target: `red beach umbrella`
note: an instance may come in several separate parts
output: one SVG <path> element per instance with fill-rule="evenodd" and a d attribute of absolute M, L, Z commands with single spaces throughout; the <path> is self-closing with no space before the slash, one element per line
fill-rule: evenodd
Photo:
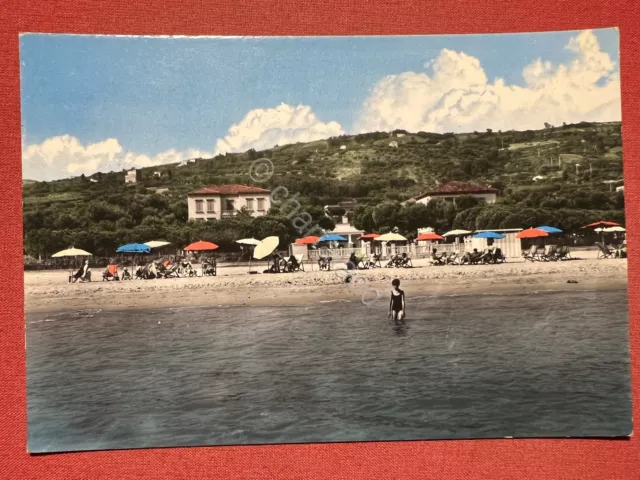
<path fill-rule="evenodd" d="M 296 239 L 295 244 L 304 245 L 311 245 L 316 244 L 320 237 L 314 236 L 309 236 L 305 237 Z"/>
<path fill-rule="evenodd" d="M 530 228 L 525 230 L 524 230 L 516 234 L 516 238 L 522 239 L 523 238 L 533 238 L 544 237 L 549 236 L 549 233 L 543 230 L 542 230 L 535 228 Z"/>
<path fill-rule="evenodd" d="M 372 240 L 380 236 L 380 234 L 374 233 L 370 233 L 368 234 L 364 234 L 359 237 L 358 236 L 358 240 Z"/>
<path fill-rule="evenodd" d="M 416 238 L 416 241 L 428 241 L 441 240 L 445 238 L 441 236 L 434 233 L 423 233 Z"/>
<path fill-rule="evenodd" d="M 615 222 L 600 220 L 602 221 L 595 222 L 591 224 L 587 225 L 581 228 L 591 228 L 606 227 L 619 226 L 621 225 Z"/>
<path fill-rule="evenodd" d="M 202 241 L 197 242 L 193 243 L 184 248 L 185 251 L 212 251 L 220 247 L 214 243 L 210 242 Z"/>

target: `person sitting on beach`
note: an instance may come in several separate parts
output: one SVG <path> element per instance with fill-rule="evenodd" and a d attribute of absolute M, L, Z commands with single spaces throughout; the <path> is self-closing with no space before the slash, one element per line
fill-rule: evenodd
<path fill-rule="evenodd" d="M 84 279 L 88 270 L 88 260 L 85 260 L 85 261 L 81 268 L 73 275 L 73 279 L 72 283 L 75 283 L 76 281 Z"/>
<path fill-rule="evenodd" d="M 437 249 L 433 247 L 430 258 L 430 263 L 433 265 L 443 265 L 443 262 L 442 257 L 437 254 Z"/>
<path fill-rule="evenodd" d="M 406 314 L 405 303 L 405 296 L 404 291 L 399 288 L 400 284 L 400 280 L 395 278 L 392 282 L 392 289 L 390 302 L 389 307 L 389 318 L 393 319 L 396 324 L 400 323 L 404 319 Z"/>
<path fill-rule="evenodd" d="M 359 262 L 358 258 L 356 256 L 355 252 L 352 252 L 347 263 L 347 269 L 350 270 L 356 269 Z"/>
<path fill-rule="evenodd" d="M 474 263 L 476 263 L 481 259 L 482 255 L 479 251 L 478 253 L 477 247 L 472 250 L 474 251 L 470 253 L 470 263 L 476 264 Z"/>

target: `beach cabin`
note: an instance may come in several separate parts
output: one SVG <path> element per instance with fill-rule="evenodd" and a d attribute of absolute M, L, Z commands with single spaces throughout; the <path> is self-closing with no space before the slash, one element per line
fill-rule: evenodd
<path fill-rule="evenodd" d="M 488 239 L 480 238 L 473 238 L 473 235 L 465 237 L 464 244 L 466 251 L 472 251 L 475 247 L 478 251 L 482 251 L 490 246 L 500 248 L 502 251 L 504 256 L 508 258 L 520 258 L 522 255 L 521 240 L 516 237 L 516 233 L 522 231 L 521 227 L 516 229 L 506 229 L 478 230 L 474 233 L 478 233 L 486 231 L 491 231 L 505 235 L 504 239 L 493 240 L 491 245 L 488 244 L 492 242 Z"/>

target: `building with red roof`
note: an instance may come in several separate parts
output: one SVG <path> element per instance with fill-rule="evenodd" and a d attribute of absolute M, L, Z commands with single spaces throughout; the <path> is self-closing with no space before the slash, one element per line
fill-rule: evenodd
<path fill-rule="evenodd" d="M 238 184 L 206 186 L 188 193 L 188 219 L 193 220 L 200 220 L 219 219 L 225 216 L 236 215 L 243 207 L 255 217 L 265 215 L 271 206 L 272 200 L 271 191 L 260 187 Z"/>
<path fill-rule="evenodd" d="M 490 204 L 496 203 L 498 190 L 492 187 L 483 186 L 467 182 L 453 181 L 448 183 L 442 184 L 413 198 L 409 199 L 408 202 L 417 202 L 427 204 L 430 200 L 438 198 L 453 202 L 458 197 L 468 195 Z"/>

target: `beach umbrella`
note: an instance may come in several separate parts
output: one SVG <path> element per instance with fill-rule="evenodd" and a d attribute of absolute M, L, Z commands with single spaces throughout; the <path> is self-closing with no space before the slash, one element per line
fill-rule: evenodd
<path fill-rule="evenodd" d="M 259 244 L 260 242 L 261 241 L 254 238 L 244 238 L 246 239 L 241 239 L 236 241 L 236 243 L 243 245 L 255 246 Z"/>
<path fill-rule="evenodd" d="M 595 222 L 590 224 L 583 227 L 581 228 L 605 227 L 610 227 L 619 226 L 621 225 L 615 222 L 600 220 L 602 221 Z"/>
<path fill-rule="evenodd" d="M 521 231 L 516 234 L 516 238 L 522 239 L 523 238 L 534 238 L 545 237 L 549 236 L 549 233 L 543 230 L 535 228 L 531 228 Z"/>
<path fill-rule="evenodd" d="M 556 233 L 560 233 L 564 232 L 560 229 L 555 227 L 549 226 L 540 226 L 536 228 L 539 230 L 541 230 L 551 234 Z"/>
<path fill-rule="evenodd" d="M 399 234 L 395 233 L 388 233 L 375 238 L 376 241 L 385 242 L 407 241 L 407 238 Z"/>
<path fill-rule="evenodd" d="M 76 259 L 80 257 L 92 256 L 92 254 L 84 250 L 71 247 L 71 248 L 60 251 L 52 255 L 52 258 L 56 258 L 69 257 Z M 69 267 L 72 272 L 72 267 L 70 262 Z"/>
<path fill-rule="evenodd" d="M 305 237 L 296 239 L 295 244 L 302 245 L 312 245 L 318 242 L 318 241 L 320 237 L 316 236 L 307 236 Z"/>
<path fill-rule="evenodd" d="M 319 238 L 316 243 L 327 242 L 333 242 L 331 241 L 340 242 L 345 242 L 348 240 L 347 239 L 339 235 L 335 234 L 328 234 Z"/>
<path fill-rule="evenodd" d="M 153 241 L 145 242 L 144 244 L 152 249 L 154 248 L 158 248 L 170 245 L 170 242 L 164 241 L 159 241 L 155 240 L 157 241 Z"/>
<path fill-rule="evenodd" d="M 364 234 L 359 237 L 358 236 L 358 240 L 373 240 L 381 235 L 377 233 L 371 233 L 369 234 Z"/>
<path fill-rule="evenodd" d="M 216 244 L 211 242 L 202 241 L 198 241 L 191 244 L 184 248 L 185 251 L 199 252 L 200 251 L 211 251 L 220 247 Z"/>
<path fill-rule="evenodd" d="M 130 253 L 134 254 L 139 253 L 150 253 L 151 249 L 148 245 L 136 243 L 131 243 L 133 244 L 128 244 L 120 246 L 116 251 L 116 253 Z"/>
<path fill-rule="evenodd" d="M 601 240 L 603 244 L 604 242 L 604 229 L 608 227 L 618 227 L 621 225 L 615 222 L 602 220 L 590 224 L 583 227 L 581 228 L 590 228 L 597 227 L 593 230 L 601 232 L 602 238 Z"/>
<path fill-rule="evenodd" d="M 254 238 L 244 238 L 246 239 L 241 239 L 236 241 L 237 244 L 248 246 L 249 248 L 253 247 L 254 249 L 259 243 L 260 245 L 260 240 L 258 240 Z M 249 273 L 251 273 L 251 266 L 252 254 L 250 254 L 249 259 Z"/>
<path fill-rule="evenodd" d="M 253 254 L 253 258 L 259 259 L 263 259 L 272 253 L 278 246 L 280 239 L 276 236 L 270 236 L 262 240 L 255 248 Z"/>
<path fill-rule="evenodd" d="M 91 256 L 93 255 L 85 250 L 74 248 L 73 247 L 68 249 L 60 251 L 56 253 L 51 256 L 53 258 L 68 257 Z"/>
<path fill-rule="evenodd" d="M 424 233 L 419 235 L 416 239 L 416 241 L 429 241 L 442 240 L 445 238 L 435 233 Z"/>
<path fill-rule="evenodd" d="M 488 231 L 486 232 L 481 232 L 473 236 L 472 238 L 479 239 L 501 239 L 505 238 L 505 235 L 496 232 Z"/>
<path fill-rule="evenodd" d="M 601 231 L 608 232 L 624 232 L 627 230 L 623 227 L 619 226 L 611 226 L 613 227 L 609 227 L 602 229 L 601 230 Z"/>
<path fill-rule="evenodd" d="M 444 237 L 451 236 L 462 236 L 471 234 L 472 232 L 467 230 L 459 229 L 455 229 L 457 230 L 452 230 L 443 234 Z"/>

